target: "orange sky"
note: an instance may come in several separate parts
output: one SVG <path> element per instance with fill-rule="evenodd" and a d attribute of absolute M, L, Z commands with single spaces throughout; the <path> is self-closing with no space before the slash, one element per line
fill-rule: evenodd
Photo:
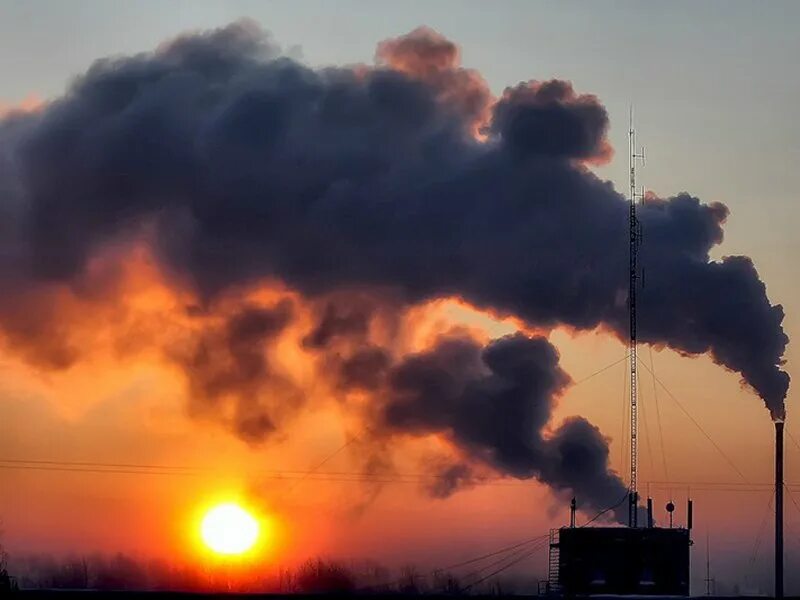
<path fill-rule="evenodd" d="M 173 367 L 148 352 L 116 355 L 107 348 L 112 341 L 96 333 L 90 357 L 65 372 L 43 372 L 4 352 L 0 382 L 5 415 L 0 425 L 0 456 L 11 459 L 92 462 L 193 467 L 170 474 L 98 473 L 3 469 L 0 502 L 7 546 L 11 552 L 87 553 L 99 550 L 200 561 L 195 537 L 199 510 L 217 500 L 238 498 L 273 518 L 278 533 L 269 552 L 258 557 L 269 564 L 290 564 L 313 555 L 376 559 L 396 566 L 410 560 L 432 566 L 465 558 L 543 532 L 566 521 L 565 505 L 540 484 L 510 480 L 491 482 L 444 500 L 430 499 L 415 482 L 362 483 L 317 475 L 302 481 L 280 480 L 280 472 L 308 470 L 342 446 L 354 432 L 352 417 L 335 402 L 321 402 L 300 413 L 277 437 L 261 447 L 249 446 L 230 434 L 213 419 L 187 417 L 185 383 Z M 682 358 L 669 351 L 654 351 L 653 360 L 659 377 L 751 482 L 769 483 L 772 465 L 770 438 L 773 427 L 760 401 L 736 379 L 705 358 Z M 647 481 L 744 482 L 662 389 L 658 394 L 668 471 L 665 477 L 656 421 L 652 380 L 645 370 L 642 385 L 643 409 L 640 452 L 642 491 L 652 490 L 659 516 L 670 491 L 678 504 L 678 521 L 683 523 L 688 484 L 674 484 L 670 490 Z M 621 444 L 626 366 L 621 363 L 571 389 L 558 405 L 553 424 L 569 414 L 584 414 L 612 439 L 612 464 L 621 474 L 628 471 Z M 698 532 L 709 530 L 719 543 L 748 549 L 757 532 L 770 491 L 724 492 L 694 489 Z M 624 345 L 601 332 L 573 335 L 557 331 L 550 337 L 562 353 L 562 364 L 577 382 L 625 355 Z M 441 443 L 434 440 L 403 441 L 388 449 L 400 474 L 419 473 L 419 458 Z M 438 307 L 438 315 L 500 334 L 511 328 L 452 304 Z M 362 449 L 355 442 L 336 455 L 319 471 L 358 474 L 363 466 Z M 174 298 L 150 284 L 125 297 L 146 316 Z M 787 439 L 787 481 L 795 481 L 800 450 Z M 800 523 L 787 498 L 787 520 L 793 528 Z M 544 557 L 529 568 L 544 575 Z M 789 553 L 800 550 L 796 539 L 789 537 Z M 642 349 L 643 361 L 650 362 L 649 350 Z M 729 560 L 744 560 L 735 551 Z"/>

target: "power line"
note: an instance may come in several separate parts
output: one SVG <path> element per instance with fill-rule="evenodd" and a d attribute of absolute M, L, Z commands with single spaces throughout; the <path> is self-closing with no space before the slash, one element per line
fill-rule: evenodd
<path fill-rule="evenodd" d="M 798 442 L 791 433 L 788 428 L 785 428 L 785 431 L 788 436 L 798 450 L 800 450 L 800 444 L 798 444 Z"/>
<path fill-rule="evenodd" d="M 784 488 L 786 491 L 793 505 L 794 505 L 800 515 L 800 506 L 792 493 L 788 486 L 784 483 Z"/>
<path fill-rule="evenodd" d="M 531 538 L 506 546 L 494 551 L 466 560 L 443 567 L 439 567 L 419 576 L 426 578 L 442 573 L 447 572 L 502 554 L 517 550 L 514 555 L 523 547 L 536 542 L 544 540 L 548 538 L 548 533 Z M 404 581 L 406 577 L 401 577 L 382 585 L 396 585 Z M 365 586 L 358 591 L 364 591 L 370 589 L 375 586 Z M 489 566 L 485 566 L 480 571 L 485 570 Z M 508 559 L 507 555 L 503 560 Z"/>
<path fill-rule="evenodd" d="M 301 482 L 306 480 L 310 476 L 319 471 L 319 469 L 357 440 L 356 436 L 351 438 L 327 456 L 315 466 L 301 477 L 295 480 L 295 482 L 286 490 L 284 495 L 288 496 Z"/>
<path fill-rule="evenodd" d="M 169 465 L 142 464 L 126 463 L 107 463 L 83 461 L 64 461 L 42 460 L 33 459 L 29 460 L 17 459 L 0 459 L 0 462 L 18 464 L 53 465 L 83 467 L 101 467 L 144 470 L 148 469 L 165 470 L 209 471 L 208 467 L 200 467 Z"/>
<path fill-rule="evenodd" d="M 652 444 L 648 422 L 645 398 L 641 387 L 639 390 L 639 402 L 641 409 L 641 420 L 643 427 L 643 439 L 647 456 L 651 471 L 655 473 L 654 461 L 653 457 Z"/>
<path fill-rule="evenodd" d="M 627 383 L 628 379 L 628 374 L 627 363 L 623 372 L 622 399 L 622 429 L 620 451 L 620 470 L 623 474 L 625 471 L 623 467 L 626 463 L 626 451 L 628 448 L 628 435 L 629 431 L 628 422 L 629 404 L 627 398 L 628 387 Z M 624 482 L 624 475 L 620 475 L 621 478 Z"/>
<path fill-rule="evenodd" d="M 206 474 L 223 474 L 222 469 L 168 465 L 145 465 L 126 463 L 131 468 L 117 468 L 120 463 L 80 462 L 10 459 L 0 459 L 0 469 L 13 470 L 53 471 L 60 472 L 99 474 L 200 476 Z M 247 473 L 273 479 L 293 481 L 302 480 L 310 481 L 405 483 L 420 483 L 445 475 L 397 472 L 385 475 L 372 475 L 356 471 L 271 470 L 258 470 Z M 662 489 L 668 486 L 690 487 L 694 490 L 726 488 L 731 491 L 746 490 L 758 491 L 773 489 L 774 483 L 764 482 L 689 481 L 675 481 L 647 480 L 642 483 Z M 538 481 L 528 481 L 510 480 L 504 476 L 484 479 L 483 485 L 497 486 L 524 487 L 541 485 Z M 796 491 L 800 491 L 800 483 L 785 485 Z"/>
<path fill-rule="evenodd" d="M 774 489 L 774 482 L 756 482 L 750 481 L 746 482 L 712 481 L 706 481 L 686 480 L 682 481 L 676 480 L 650 480 L 646 482 L 651 485 L 674 485 L 678 487 L 692 487 L 700 485 L 709 486 L 725 486 L 748 487 L 761 487 L 765 489 Z M 796 486 L 800 486 L 800 484 L 791 484 Z"/>
<path fill-rule="evenodd" d="M 520 555 L 531 551 L 531 547 L 526 547 L 517 550 L 509 554 L 491 562 L 475 571 L 470 573 L 472 575 L 477 576 L 509 560 L 512 560 Z M 532 550 L 539 550 L 541 542 Z M 467 589 L 473 585 L 475 584 L 470 584 Z"/>
<path fill-rule="evenodd" d="M 461 591 L 464 592 L 468 591 L 475 586 L 497 575 L 511 567 L 528 558 L 540 550 L 541 550 L 542 546 L 537 546 L 537 547 L 483 577 L 475 581 L 464 587 Z"/>
<path fill-rule="evenodd" d="M 490 558 L 524 546 L 531 543 L 548 537 L 548 534 L 544 534 L 539 536 L 522 541 L 513 545 L 504 547 L 499 550 L 471 559 L 457 563 L 438 569 L 436 571 L 448 571 Z"/>
<path fill-rule="evenodd" d="M 608 370 L 622 362 L 627 360 L 630 355 L 626 353 L 623 357 L 590 374 L 575 382 L 573 384 L 571 389 L 573 389 L 577 386 L 583 383 Z"/>
<path fill-rule="evenodd" d="M 662 425 L 659 400 L 657 390 L 657 385 L 655 377 L 655 371 L 652 346 L 648 346 L 650 362 L 650 371 L 652 375 L 653 391 L 654 405 L 655 403 L 657 425 L 659 432 L 659 436 L 662 459 L 665 480 L 669 480 L 665 447 L 664 436 Z"/>
<path fill-rule="evenodd" d="M 80 467 L 73 468 L 71 467 L 62 467 L 54 465 L 49 466 L 31 465 L 0 465 L 0 469 L 7 470 L 26 470 L 52 472 L 87 473 L 104 474 L 151 475 L 167 475 L 171 476 L 178 475 L 186 475 L 195 476 L 201 474 L 192 472 L 170 471 L 144 470 L 112 469 Z"/>
<path fill-rule="evenodd" d="M 758 530 L 754 544 L 750 562 L 750 570 L 754 568 L 757 556 L 758 550 L 761 544 L 761 540 L 764 534 L 769 517 L 772 512 L 772 506 L 775 496 L 773 492 L 770 496 L 764 516 Z"/>
<path fill-rule="evenodd" d="M 628 497 L 629 493 L 626 491 L 625 495 L 615 504 L 599 512 L 580 527 L 585 528 L 596 520 L 601 516 L 613 510 L 621 505 Z"/>
<path fill-rule="evenodd" d="M 700 485 L 691 487 L 692 492 L 742 493 L 766 493 L 770 491 L 769 488 L 763 487 L 734 487 L 704 486 Z M 674 492 L 674 486 L 670 485 L 651 485 L 651 489 L 657 489 L 666 490 L 671 493 Z"/>
<path fill-rule="evenodd" d="M 441 478 L 446 476 L 433 474 L 423 475 L 394 473 L 389 475 L 372 475 L 358 472 L 334 471 L 315 472 L 311 471 L 255 471 L 247 474 L 256 475 L 266 479 L 288 481 L 298 483 L 302 481 L 317 482 L 385 483 L 416 484 L 423 483 L 433 478 Z M 221 471 L 167 471 L 105 468 L 102 464 L 99 468 L 62 466 L 52 463 L 47 465 L 3 464 L 4 460 L 0 459 L 0 470 L 79 473 L 92 474 L 156 475 L 161 476 L 179 475 L 186 476 L 198 476 L 209 473 L 221 475 Z M 539 482 L 511 481 L 501 477 L 484 480 L 481 484 L 490 486 L 521 487 L 537 486 Z"/>
<path fill-rule="evenodd" d="M 650 372 L 654 378 L 667 394 L 677 405 L 681 410 L 701 432 L 717 451 L 745 482 L 748 482 L 747 478 L 742 472 L 721 448 L 680 402 L 677 398 L 655 374 L 649 368 L 646 364 L 642 362 L 642 366 Z"/>

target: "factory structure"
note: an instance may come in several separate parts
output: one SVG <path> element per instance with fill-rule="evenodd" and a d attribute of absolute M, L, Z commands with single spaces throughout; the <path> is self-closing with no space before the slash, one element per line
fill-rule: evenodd
<path fill-rule="evenodd" d="M 647 525 L 639 527 L 575 527 L 575 500 L 571 506 L 570 526 L 551 530 L 548 561 L 549 577 L 548 591 L 566 596 L 607 595 L 653 595 L 688 596 L 690 580 L 690 556 L 692 517 L 692 502 L 687 502 L 686 527 L 656 527 L 652 515 L 652 500 L 648 499 Z M 667 505 L 671 524 L 675 506 L 670 501 Z"/>
<path fill-rule="evenodd" d="M 629 297 L 628 301 L 630 334 L 629 342 L 630 428 L 630 471 L 627 497 L 628 511 L 628 527 L 620 526 L 576 526 L 576 498 L 571 501 L 569 526 L 551 530 L 549 544 L 547 593 L 568 597 L 596 595 L 690 596 L 690 551 L 692 544 L 693 507 L 691 498 L 687 502 L 684 526 L 674 526 L 675 504 L 670 500 L 666 505 L 669 523 L 667 527 L 657 526 L 653 517 L 653 501 L 648 497 L 646 523 L 639 523 L 640 509 L 637 478 L 638 404 L 637 328 L 636 297 L 639 275 L 638 252 L 641 241 L 641 228 L 637 215 L 637 205 L 646 195 L 636 187 L 636 163 L 644 160 L 644 148 L 637 151 L 631 111 L 629 138 L 630 209 L 629 214 Z M 775 598 L 783 598 L 783 421 L 776 421 L 775 455 Z"/>

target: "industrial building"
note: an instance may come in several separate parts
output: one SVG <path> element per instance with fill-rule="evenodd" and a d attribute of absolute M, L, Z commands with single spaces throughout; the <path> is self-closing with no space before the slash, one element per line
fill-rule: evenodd
<path fill-rule="evenodd" d="M 565 527 L 551 533 L 550 556 L 552 573 L 551 590 L 567 596 L 581 596 L 598 594 L 619 595 L 658 595 L 689 596 L 689 584 L 690 530 L 685 528 Z"/>

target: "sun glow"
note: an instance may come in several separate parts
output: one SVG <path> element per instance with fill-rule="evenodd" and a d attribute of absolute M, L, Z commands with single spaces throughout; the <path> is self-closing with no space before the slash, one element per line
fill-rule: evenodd
<path fill-rule="evenodd" d="M 246 510 L 237 504 L 233 503 L 224 503 L 216 506 L 208 511 L 203 518 L 201 524 L 201 537 L 206 546 L 216 553 L 226 555 L 238 555 L 246 552 L 253 548 L 258 539 L 260 531 L 259 522 Z"/>

